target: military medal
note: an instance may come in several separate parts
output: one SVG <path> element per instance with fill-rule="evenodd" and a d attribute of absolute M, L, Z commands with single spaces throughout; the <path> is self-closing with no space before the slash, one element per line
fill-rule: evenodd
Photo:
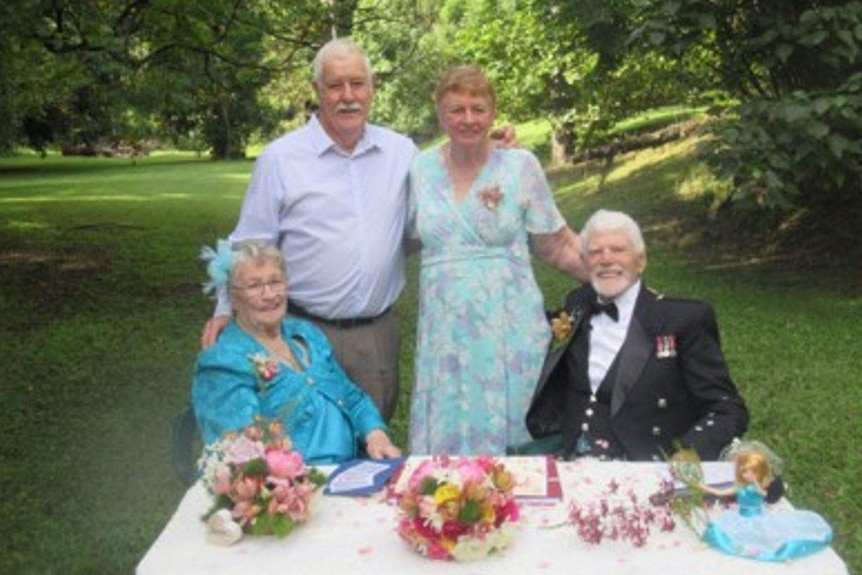
<path fill-rule="evenodd" d="M 656 336 L 656 358 L 661 359 L 676 357 L 676 342 L 675 337 L 672 333 L 671 335 Z"/>

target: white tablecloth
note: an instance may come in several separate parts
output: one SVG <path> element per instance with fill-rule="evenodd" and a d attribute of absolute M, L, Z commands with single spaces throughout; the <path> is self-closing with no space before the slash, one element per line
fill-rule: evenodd
<path fill-rule="evenodd" d="M 312 520 L 284 539 L 247 536 L 229 548 L 208 543 L 202 515 L 210 508 L 211 499 L 201 484 L 196 484 L 187 492 L 173 517 L 137 567 L 137 575 L 210 575 L 246 573 L 250 575 L 324 574 L 400 574 L 444 573 L 478 575 L 538 573 L 559 574 L 570 573 L 613 574 L 718 574 L 847 575 L 846 565 L 831 548 L 789 563 L 765 563 L 725 555 L 699 541 L 695 534 L 681 524 L 672 533 L 653 533 L 645 547 L 635 548 L 629 542 L 605 541 L 595 546 L 582 541 L 571 526 L 549 528 L 564 520 L 567 504 L 524 504 L 520 530 L 509 549 L 479 561 L 466 563 L 432 561 L 419 556 L 400 539 L 395 530 L 397 508 L 380 497 L 360 498 L 321 496 Z M 565 501 L 601 490 L 612 478 L 625 485 L 637 484 L 644 494 L 654 491 L 666 466 L 660 464 L 640 463 L 604 463 L 588 460 L 558 464 Z"/>

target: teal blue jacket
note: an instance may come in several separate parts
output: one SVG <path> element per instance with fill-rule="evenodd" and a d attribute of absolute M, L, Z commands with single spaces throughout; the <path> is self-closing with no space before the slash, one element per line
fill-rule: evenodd
<path fill-rule="evenodd" d="M 299 372 L 280 362 L 275 374 L 268 378 L 263 376 L 253 357 L 270 358 L 269 352 L 234 321 L 230 322 L 213 346 L 200 354 L 197 361 L 192 390 L 192 402 L 201 435 L 207 444 L 220 439 L 225 432 L 241 429 L 253 423 L 256 416 L 262 416 L 267 420 L 280 419 L 294 444 L 309 464 L 336 463 L 354 458 L 366 435 L 376 429 L 387 429 L 371 398 L 352 382 L 337 362 L 328 340 L 316 326 L 304 320 L 288 318 L 282 322 L 282 335 L 303 367 Z"/>

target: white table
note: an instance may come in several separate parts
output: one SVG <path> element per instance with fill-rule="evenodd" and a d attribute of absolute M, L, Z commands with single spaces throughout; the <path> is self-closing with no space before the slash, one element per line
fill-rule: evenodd
<path fill-rule="evenodd" d="M 431 561 L 416 554 L 395 533 L 396 507 L 379 497 L 361 498 L 321 496 L 312 520 L 284 539 L 247 536 L 229 548 L 208 543 L 201 515 L 210 507 L 211 499 L 201 484 L 196 484 L 187 492 L 173 517 L 137 567 L 136 575 L 214 575 L 227 574 L 272 575 L 297 574 L 366 574 L 370 575 L 440 573 L 479 575 L 538 573 L 559 574 L 568 573 L 613 574 L 716 574 L 847 575 L 846 565 L 831 548 L 789 563 L 765 563 L 725 555 L 699 541 L 695 534 L 681 524 L 672 533 L 653 533 L 645 547 L 636 548 L 627 542 L 607 541 L 595 546 L 582 541 L 571 526 L 547 528 L 565 519 L 566 503 L 524 504 L 520 531 L 509 548 L 502 553 L 469 563 Z M 586 460 L 558 464 L 565 501 L 603 488 L 613 478 L 625 484 L 638 484 L 647 494 L 657 486 L 665 465 L 648 463 L 606 463 Z M 506 461 L 514 469 L 518 461 L 510 459 Z"/>

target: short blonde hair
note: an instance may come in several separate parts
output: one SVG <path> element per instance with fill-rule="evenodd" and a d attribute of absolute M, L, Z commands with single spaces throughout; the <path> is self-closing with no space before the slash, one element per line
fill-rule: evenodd
<path fill-rule="evenodd" d="M 450 93 L 468 94 L 474 96 L 485 98 L 489 101 L 493 109 L 496 109 L 496 94 L 490 81 L 482 69 L 476 65 L 464 65 L 451 68 L 444 73 L 438 82 L 433 95 L 434 101 L 438 111 L 445 96 Z"/>

